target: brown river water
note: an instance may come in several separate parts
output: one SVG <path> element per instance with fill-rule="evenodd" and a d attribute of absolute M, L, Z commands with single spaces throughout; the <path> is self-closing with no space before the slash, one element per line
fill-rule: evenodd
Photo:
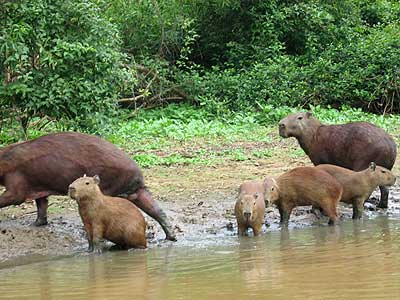
<path fill-rule="evenodd" d="M 257 238 L 231 236 L 202 239 L 200 236 L 197 241 L 190 241 L 179 246 L 170 246 L 154 247 L 147 250 L 123 251 L 111 251 L 95 255 L 77 254 L 71 257 L 32 263 L 0 269 L 0 299 L 201 299 L 400 299 L 400 216 L 392 217 L 383 216 L 357 222 L 346 220 L 336 227 L 320 226 L 269 232 Z"/>

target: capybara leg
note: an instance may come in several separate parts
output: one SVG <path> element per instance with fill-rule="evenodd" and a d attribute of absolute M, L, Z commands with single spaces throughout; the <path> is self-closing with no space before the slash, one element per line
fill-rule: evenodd
<path fill-rule="evenodd" d="M 280 222 L 281 226 L 287 227 L 288 226 L 291 210 L 284 209 L 280 209 Z"/>
<path fill-rule="evenodd" d="M 388 202 L 389 190 L 388 188 L 384 186 L 379 186 L 381 194 L 380 200 L 377 206 L 377 207 L 382 208 L 388 208 Z"/>
<path fill-rule="evenodd" d="M 239 236 L 243 236 L 246 234 L 246 230 L 247 231 L 245 226 L 241 225 L 238 224 L 238 234 Z"/>
<path fill-rule="evenodd" d="M 321 218 L 323 214 L 321 208 L 317 206 L 314 206 L 313 204 L 311 211 L 316 217 L 318 219 L 320 219 Z"/>
<path fill-rule="evenodd" d="M 261 235 L 262 231 L 262 225 L 260 224 L 261 225 L 257 225 L 253 226 L 253 232 L 254 236 L 258 236 Z"/>
<path fill-rule="evenodd" d="M 331 205 L 325 205 L 320 208 L 322 208 L 324 213 L 328 216 L 329 220 L 328 224 L 331 225 L 336 225 L 338 217 L 337 214 L 337 210 L 335 202 L 330 199 L 329 199 L 325 201 L 325 203 L 329 203 Z"/>
<path fill-rule="evenodd" d="M 35 222 L 34 223 L 35 226 L 38 226 L 47 225 L 47 215 L 48 201 L 47 197 L 43 197 L 35 200 L 37 207 L 37 218 Z"/>
<path fill-rule="evenodd" d="M 17 205 L 23 203 L 25 199 L 22 197 L 10 191 L 6 190 L 1 196 L 0 194 L 0 208 L 5 207 L 12 205 Z"/>
<path fill-rule="evenodd" d="M 164 211 L 163 211 L 155 201 L 150 194 L 146 189 L 142 188 L 132 195 L 132 197 L 130 196 L 127 198 L 131 201 L 141 209 L 147 214 L 156 220 L 162 227 L 166 235 L 166 239 L 173 241 L 176 241 L 176 237 Z"/>

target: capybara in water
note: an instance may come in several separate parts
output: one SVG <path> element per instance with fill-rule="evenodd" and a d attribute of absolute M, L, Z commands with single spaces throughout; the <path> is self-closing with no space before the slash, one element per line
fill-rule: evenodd
<path fill-rule="evenodd" d="M 160 223 L 166 234 L 166 238 L 170 240 L 176 240 L 171 226 L 164 212 L 153 199 L 145 186 L 142 173 L 137 164 L 122 151 L 112 144 L 96 136 L 72 132 L 65 132 L 46 135 L 33 140 L 14 144 L 0 149 L 0 184 L 5 186 L 6 190 L 0 197 L 0 208 L 23 203 L 27 199 L 35 199 L 37 206 L 37 219 L 34 225 L 42 225 L 47 224 L 47 211 L 48 203 L 47 196 L 52 195 L 65 195 L 70 183 L 84 174 L 91 176 L 98 174 L 102 179 L 100 187 L 104 194 L 112 196 L 120 196 L 128 199 Z"/>
<path fill-rule="evenodd" d="M 276 180 L 264 180 L 265 190 L 265 200 L 271 204 L 276 204 L 279 210 L 281 224 L 287 226 L 292 209 L 298 206 L 312 205 L 321 208 L 325 214 L 329 217 L 329 224 L 335 224 L 338 218 L 336 208 L 342 194 L 342 185 L 333 177 L 324 171 L 311 167 L 297 167 L 279 176 Z"/>
<path fill-rule="evenodd" d="M 375 188 L 379 186 L 390 186 L 394 184 L 396 180 L 396 178 L 392 172 L 384 167 L 378 166 L 373 161 L 366 170 L 356 172 L 342 167 L 328 164 L 322 164 L 315 167 L 326 172 L 336 178 L 343 188 L 343 193 L 340 201 L 354 205 L 353 206 L 353 219 L 357 219 L 362 217 L 364 203 L 369 197 Z"/>
<path fill-rule="evenodd" d="M 146 248 L 147 244 L 145 235 L 146 225 L 145 219 L 137 207 L 126 199 L 122 198 L 107 196 L 102 193 L 99 186 L 100 180 L 99 175 L 92 177 L 82 177 L 77 179 L 69 186 L 68 191 L 69 196 L 77 201 L 81 218 L 87 234 L 89 245 L 88 251 L 92 252 L 95 248 L 99 250 L 99 243 L 102 239 L 106 239 L 125 249 L 132 248 Z"/>
<path fill-rule="evenodd" d="M 254 236 L 260 235 L 262 231 L 262 224 L 264 223 L 265 205 L 265 200 L 264 195 L 265 189 L 262 181 L 246 181 L 240 185 L 238 198 L 235 205 L 235 213 L 237 221 L 238 229 L 238 235 L 247 235 L 248 228 L 252 228 Z"/>
<path fill-rule="evenodd" d="M 279 135 L 285 138 L 295 137 L 314 165 L 325 164 L 332 164 L 356 171 L 360 171 L 368 168 L 369 164 L 373 161 L 378 165 L 391 170 L 394 164 L 397 152 L 395 143 L 391 136 L 383 130 L 368 122 L 356 122 L 339 125 L 326 125 L 322 124 L 309 112 L 300 112 L 288 116 L 279 122 Z M 389 189 L 384 186 L 380 186 L 381 195 L 378 207 L 387 208 Z"/>

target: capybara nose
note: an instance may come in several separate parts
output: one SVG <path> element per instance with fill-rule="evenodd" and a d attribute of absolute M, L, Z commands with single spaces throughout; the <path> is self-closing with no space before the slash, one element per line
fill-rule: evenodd
<path fill-rule="evenodd" d="M 279 123 L 279 127 L 280 129 L 284 129 L 285 128 L 285 124 L 283 123 Z"/>
<path fill-rule="evenodd" d="M 68 188 L 68 194 L 70 194 L 76 191 L 76 189 L 74 187 L 70 186 Z"/>
<path fill-rule="evenodd" d="M 251 217 L 251 212 L 245 212 L 243 213 L 245 218 L 248 219 Z"/>

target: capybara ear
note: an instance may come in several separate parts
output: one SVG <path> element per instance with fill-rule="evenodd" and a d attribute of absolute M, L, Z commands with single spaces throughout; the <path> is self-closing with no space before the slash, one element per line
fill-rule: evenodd
<path fill-rule="evenodd" d="M 86 172 L 83 176 L 83 177 L 87 177 L 86 174 Z"/>
<path fill-rule="evenodd" d="M 369 168 L 371 169 L 369 170 L 375 171 L 376 167 L 376 166 L 375 162 L 371 162 Z"/>
<path fill-rule="evenodd" d="M 309 118 L 313 115 L 312 112 L 308 111 L 307 110 L 306 114 L 305 114 L 307 118 Z"/>
<path fill-rule="evenodd" d="M 95 183 L 95 184 L 99 184 L 100 183 L 100 179 L 99 175 L 95 175 L 94 174 L 93 179 Z"/>

